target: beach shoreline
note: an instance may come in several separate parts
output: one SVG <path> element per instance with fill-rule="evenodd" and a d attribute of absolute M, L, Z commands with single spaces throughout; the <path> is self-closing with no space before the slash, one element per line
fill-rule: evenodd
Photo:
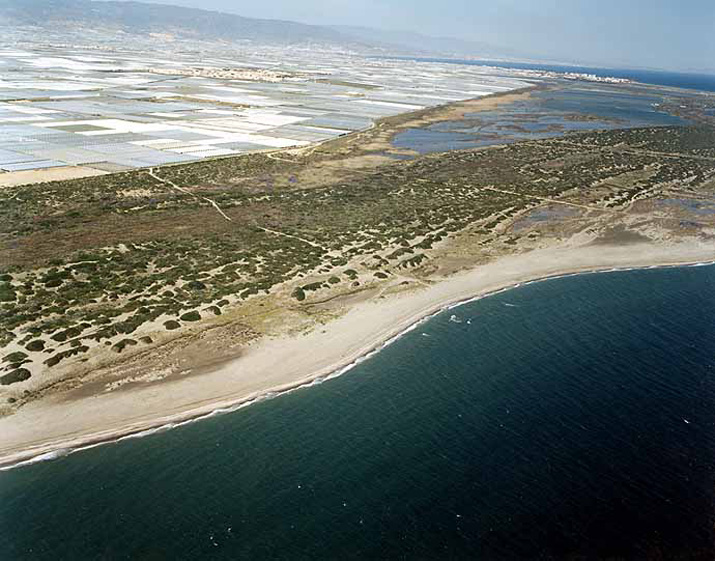
<path fill-rule="evenodd" d="M 241 357 L 216 370 L 151 386 L 97 395 L 73 401 L 62 400 L 57 396 L 30 403 L 12 415 L 0 419 L 0 471 L 58 457 L 103 444 L 162 431 L 212 416 L 226 413 L 339 376 L 370 357 L 432 317 L 445 310 L 529 283 L 579 274 L 651 268 L 690 266 L 715 263 L 715 247 L 701 242 L 683 242 L 669 245 L 633 244 L 618 246 L 568 244 L 507 256 L 439 281 L 429 287 L 357 304 L 340 317 L 304 335 L 263 340 Z"/>

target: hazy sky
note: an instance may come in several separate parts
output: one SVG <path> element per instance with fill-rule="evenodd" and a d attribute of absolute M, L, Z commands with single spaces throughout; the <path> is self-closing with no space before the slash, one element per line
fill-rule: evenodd
<path fill-rule="evenodd" d="M 465 38 L 511 47 L 519 51 L 569 61 L 689 70 L 698 69 L 715 70 L 715 0 L 262 0 L 143 0 L 225 11 L 245 16 L 292 20 L 316 24 L 360 25 L 387 29 L 416 31 L 432 35 Z"/>

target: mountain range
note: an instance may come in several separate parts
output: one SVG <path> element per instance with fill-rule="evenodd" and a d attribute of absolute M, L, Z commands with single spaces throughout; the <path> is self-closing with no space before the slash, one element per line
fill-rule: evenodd
<path fill-rule="evenodd" d="M 136 34 L 170 33 L 180 37 L 283 44 L 318 43 L 358 49 L 397 53 L 488 57 L 517 55 L 508 49 L 480 42 L 446 37 L 432 37 L 413 32 L 391 31 L 362 27 L 312 25 L 290 21 L 250 18 L 220 12 L 174 6 L 127 1 L 60 0 L 0 0 L 0 24 L 14 26 L 35 26 L 56 29 L 62 26 L 74 28 L 99 27 L 119 30 Z"/>

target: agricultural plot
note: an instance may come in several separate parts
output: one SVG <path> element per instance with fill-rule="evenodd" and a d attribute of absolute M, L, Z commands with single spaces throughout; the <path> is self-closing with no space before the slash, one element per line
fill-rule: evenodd
<path fill-rule="evenodd" d="M 304 52 L 266 47 L 258 48 L 201 47 L 195 51 L 156 52 L 118 45 L 100 50 L 80 47 L 23 44 L 23 48 L 0 48 L 0 66 L 4 72 L 0 84 L 0 174 L 71 166 L 92 171 L 111 172 L 201 160 L 259 151 L 304 146 L 368 128 L 376 119 L 464 99 L 524 87 L 527 82 L 489 69 L 463 67 L 458 70 L 443 64 L 375 60 L 343 52 Z M 256 69 L 253 73 L 239 73 L 242 68 Z"/>

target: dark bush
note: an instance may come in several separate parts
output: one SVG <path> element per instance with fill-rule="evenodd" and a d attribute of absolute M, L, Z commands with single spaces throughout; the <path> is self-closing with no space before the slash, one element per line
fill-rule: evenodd
<path fill-rule="evenodd" d="M 58 364 L 62 359 L 62 357 L 58 354 L 57 354 L 50 357 L 44 361 L 44 364 L 49 367 L 52 367 Z"/>
<path fill-rule="evenodd" d="M 117 343 L 112 346 L 112 350 L 120 354 L 125 348 L 129 346 L 133 346 L 137 345 L 137 341 L 130 339 L 123 339 Z"/>
<path fill-rule="evenodd" d="M 21 351 L 17 351 L 7 355 L 3 358 L 3 362 L 14 363 L 18 363 L 28 358 L 27 354 Z"/>
<path fill-rule="evenodd" d="M 201 315 L 196 311 L 190 311 L 180 316 L 181 321 L 193 322 L 201 320 Z"/>
<path fill-rule="evenodd" d="M 0 283 L 0 302 L 10 302 L 16 300 L 16 294 L 13 289 L 12 285 L 5 283 Z"/>
<path fill-rule="evenodd" d="M 75 327 L 69 328 L 63 331 L 58 332 L 51 336 L 51 340 L 52 339 L 59 342 L 63 342 L 70 338 L 76 337 L 81 334 L 85 327 L 79 326 Z"/>
<path fill-rule="evenodd" d="M 8 385 L 19 382 L 25 381 L 31 377 L 31 373 L 26 369 L 22 368 L 18 368 L 5 375 L 0 378 L 0 385 Z"/>

